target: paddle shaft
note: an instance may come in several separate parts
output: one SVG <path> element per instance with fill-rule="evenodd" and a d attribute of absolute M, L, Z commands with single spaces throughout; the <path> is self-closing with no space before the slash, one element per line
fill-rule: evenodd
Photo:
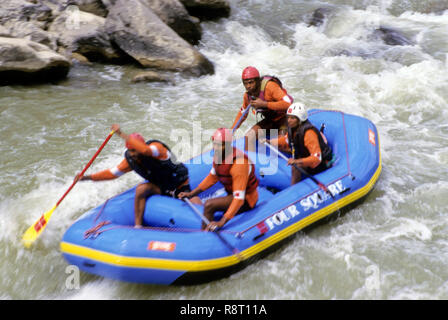
<path fill-rule="evenodd" d="M 241 262 L 243 259 L 240 254 L 238 250 L 234 247 L 221 235 L 219 231 L 215 231 L 217 232 L 214 232 L 221 240 L 237 257 Z M 204 223 L 208 225 L 210 222 L 194 205 L 188 198 L 182 198 L 201 219 Z"/>
<path fill-rule="evenodd" d="M 88 169 L 99 154 L 111 138 L 115 132 L 116 131 L 111 131 L 107 137 L 99 148 L 84 168 L 79 175 L 79 177 L 82 177 L 87 170 Z M 79 180 L 80 179 L 75 179 L 73 182 L 63 195 L 58 201 L 55 206 L 56 207 L 60 204 L 67 195 L 72 189 Z"/>
<path fill-rule="evenodd" d="M 53 208 L 46 212 L 31 226 L 27 229 L 22 238 L 23 243 L 28 249 L 31 245 L 43 231 L 57 206 L 61 203 L 66 196 L 72 189 L 79 179 L 79 178 L 74 180 L 74 181 L 71 185 L 63 195 L 53 207 Z M 91 159 L 79 175 L 80 178 L 90 166 L 95 159 L 113 135 L 115 131 L 111 131 L 111 132 Z"/>
<path fill-rule="evenodd" d="M 99 154 L 111 138 L 115 131 L 111 131 L 107 138 L 105 140 L 84 168 L 79 175 L 79 177 L 82 177 L 87 170 L 88 169 Z M 72 184 L 67 190 L 64 194 L 58 201 L 56 204 L 56 208 L 71 190 L 78 181 L 80 179 L 76 179 Z"/>
<path fill-rule="evenodd" d="M 252 106 L 250 105 L 252 104 L 249 104 L 246 109 L 245 109 L 243 113 L 236 124 L 235 125 L 233 129 L 232 128 L 232 133 L 234 133 L 237 129 L 241 123 L 242 121 L 245 117 Z"/>
<path fill-rule="evenodd" d="M 302 168 L 300 167 L 295 164 L 293 164 L 294 167 L 303 174 L 308 177 L 314 182 L 324 191 L 329 194 L 332 198 L 334 198 L 333 194 L 329 191 L 327 187 L 313 176 L 311 175 Z M 290 159 L 287 157 L 282 153 L 267 142 L 265 144 L 273 151 L 277 153 L 280 157 L 287 161 Z"/>

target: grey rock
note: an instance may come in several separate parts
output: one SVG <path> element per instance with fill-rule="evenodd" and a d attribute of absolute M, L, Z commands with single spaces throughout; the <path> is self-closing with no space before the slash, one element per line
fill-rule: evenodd
<path fill-rule="evenodd" d="M 308 26 L 313 26 L 318 27 L 324 24 L 325 21 L 328 17 L 332 11 L 330 8 L 329 8 L 321 7 L 323 8 L 319 8 L 314 11 L 312 16 L 309 22 Z"/>
<path fill-rule="evenodd" d="M 393 46 L 397 46 L 413 45 L 412 41 L 405 37 L 403 34 L 396 30 L 394 30 L 390 28 L 384 27 L 380 27 L 374 31 L 374 34 L 380 38 L 387 44 Z"/>
<path fill-rule="evenodd" d="M 7 28 L 1 25 L 0 26 L 0 37 L 13 37 L 10 32 Z"/>
<path fill-rule="evenodd" d="M 205 57 L 164 23 L 152 11 L 144 1 L 138 0 L 117 0 L 115 4 L 110 10 L 106 20 L 105 28 L 112 40 L 125 52 L 134 59 L 142 66 L 163 70 L 178 71 L 184 72 L 198 76 L 213 73 L 214 69 L 213 64 Z"/>
<path fill-rule="evenodd" d="M 57 50 L 57 36 L 38 27 L 35 23 L 31 22 L 23 21 L 10 21 L 3 26 L 7 31 L 10 37 L 21 38 L 29 39 L 33 41 L 47 46 L 51 49 L 55 51 Z"/>
<path fill-rule="evenodd" d="M 80 10 L 102 17 L 106 17 L 108 13 L 108 10 L 101 0 L 65 0 L 67 1 L 67 5 L 76 5 Z"/>
<path fill-rule="evenodd" d="M 0 85 L 7 85 L 19 83 L 42 82 L 49 82 L 64 79 L 67 75 L 71 65 L 69 60 L 63 56 L 49 49 L 47 46 L 25 39 L 10 38 L 0 37 Z"/>
<path fill-rule="evenodd" d="M 149 82 L 156 82 L 171 83 L 172 81 L 156 72 L 152 71 L 144 71 L 146 72 L 141 72 L 134 76 L 132 80 L 132 83 Z"/>
<path fill-rule="evenodd" d="M 202 28 L 201 30 L 200 21 L 196 18 L 190 16 L 188 12 L 179 0 L 145 0 L 145 1 L 154 13 L 165 23 L 184 39 L 192 44 L 197 44 L 201 38 Z"/>
<path fill-rule="evenodd" d="M 124 59 L 120 51 L 115 48 L 111 42 L 109 36 L 105 30 L 105 25 L 106 19 L 97 15 L 79 10 L 75 5 L 67 7 L 53 22 L 49 28 L 49 32 L 59 36 L 58 42 L 65 51 L 67 56 L 70 56 L 72 52 L 81 54 L 91 61 L 116 62 Z"/>
<path fill-rule="evenodd" d="M 35 3 L 29 2 L 25 0 L 1 0 L 0 13 L 0 25 L 4 25 L 11 21 L 26 21 L 24 22 L 33 21 L 37 25 L 43 29 L 45 28 L 47 23 L 51 20 L 52 16 L 52 11 L 49 7 L 44 4 L 40 3 Z"/>

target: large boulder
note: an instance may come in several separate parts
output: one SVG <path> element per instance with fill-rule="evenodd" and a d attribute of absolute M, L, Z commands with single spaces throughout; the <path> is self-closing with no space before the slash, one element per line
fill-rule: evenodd
<path fill-rule="evenodd" d="M 396 30 L 392 29 L 388 27 L 380 26 L 379 28 L 374 30 L 374 36 L 376 36 L 380 38 L 387 44 L 393 46 L 400 46 L 413 45 L 413 42 L 404 36 L 403 34 Z"/>
<path fill-rule="evenodd" d="M 53 22 L 49 28 L 49 32 L 58 36 L 58 43 L 68 57 L 73 53 L 81 54 L 92 61 L 113 62 L 118 62 L 124 59 L 120 51 L 115 48 L 111 42 L 109 37 L 105 30 L 105 25 L 106 19 L 97 15 L 79 10 L 77 6 L 72 5 L 62 12 Z"/>
<path fill-rule="evenodd" d="M 24 38 L 47 46 L 52 50 L 56 51 L 58 47 L 57 42 L 57 35 L 52 34 L 38 27 L 35 23 L 26 21 L 21 21 L 11 20 L 4 25 L 5 31 L 6 29 L 10 37 L 20 38 Z"/>
<path fill-rule="evenodd" d="M 312 16 L 309 22 L 308 26 L 313 26 L 318 27 L 324 24 L 325 21 L 332 12 L 333 11 L 329 8 L 321 7 L 323 8 L 319 8 L 314 11 Z"/>
<path fill-rule="evenodd" d="M 200 25 L 200 22 L 197 18 L 190 16 L 186 9 L 179 0 L 141 0 L 141 2 L 150 8 L 160 19 L 177 33 L 177 34 L 190 43 L 194 45 L 198 43 L 201 38 L 202 33 L 202 29 Z M 102 0 L 108 11 L 114 6 L 117 0 Z"/>
<path fill-rule="evenodd" d="M 40 3 L 45 5 L 51 9 L 54 16 L 58 15 L 63 11 L 72 6 L 76 6 L 82 11 L 91 13 L 102 17 L 106 17 L 108 13 L 107 7 L 104 5 L 102 0 L 27 0 L 29 1 L 33 1 L 36 3 Z"/>
<path fill-rule="evenodd" d="M 1 0 L 0 11 L 0 25 L 2 25 L 10 37 L 25 38 L 45 45 L 53 50 L 57 50 L 57 38 L 46 31 L 48 25 L 53 18 L 52 9 L 44 3 L 30 0 Z"/>
<path fill-rule="evenodd" d="M 210 74 L 214 72 L 214 68 L 212 63 L 162 21 L 149 7 L 144 0 L 117 0 L 110 10 L 106 20 L 105 28 L 111 39 L 125 52 L 136 60 L 141 66 L 164 70 L 187 72 L 187 73 L 198 76 L 206 74 Z"/>
<path fill-rule="evenodd" d="M 52 51 L 48 47 L 26 39 L 0 37 L 0 85 L 6 85 L 19 83 L 40 82 L 49 82 L 62 79 L 66 77 L 70 68 L 70 61 L 63 56 Z"/>
<path fill-rule="evenodd" d="M 3 26 L 1 24 L 0 26 L 0 37 L 12 37 L 9 30 Z"/>
<path fill-rule="evenodd" d="M 145 0 L 145 1 L 154 13 L 165 23 L 184 39 L 193 45 L 198 43 L 201 38 L 202 29 L 201 28 L 199 19 L 191 17 L 188 12 L 179 0 Z"/>
<path fill-rule="evenodd" d="M 40 3 L 35 3 L 24 0 L 1 0 L 0 11 L 0 25 L 4 25 L 12 21 L 32 21 L 39 27 L 43 29 L 46 28 L 47 23 L 51 20 L 52 15 L 52 11 L 49 7 L 44 4 Z"/>
<path fill-rule="evenodd" d="M 179 0 L 186 8 L 190 15 L 197 17 L 201 20 L 213 20 L 221 18 L 229 17 L 231 9 L 229 3 L 225 0 Z"/>
<path fill-rule="evenodd" d="M 108 13 L 108 10 L 101 0 L 64 0 L 67 1 L 67 5 L 74 5 L 78 7 L 81 11 L 87 12 L 102 17 L 106 17 Z"/>

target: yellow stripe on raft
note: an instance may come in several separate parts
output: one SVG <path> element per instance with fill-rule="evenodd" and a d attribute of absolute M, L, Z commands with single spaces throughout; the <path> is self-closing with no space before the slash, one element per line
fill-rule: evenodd
<path fill-rule="evenodd" d="M 186 271 L 187 272 L 195 272 L 219 269 L 232 266 L 241 261 L 234 255 L 215 259 L 203 260 L 174 260 L 150 258 L 122 256 L 65 242 L 61 242 L 60 247 L 63 253 L 82 257 L 104 263 L 121 267 L 142 268 Z M 303 219 L 253 246 L 241 252 L 240 256 L 245 260 L 259 253 L 309 225 L 323 218 L 337 210 L 365 196 L 373 187 L 380 175 L 382 166 L 381 163 L 381 154 L 379 164 L 375 173 L 368 183 L 362 188 Z"/>
<path fill-rule="evenodd" d="M 162 269 L 173 270 L 178 270 L 194 272 L 195 271 L 204 271 L 212 269 L 218 269 L 227 266 L 233 265 L 239 262 L 238 258 L 235 256 L 229 256 L 221 258 L 206 260 L 173 260 L 150 258 L 136 257 L 132 257 L 113 254 L 106 252 L 72 244 L 65 242 L 61 242 L 60 247 L 62 252 L 68 254 L 79 256 L 89 259 L 108 264 L 125 267 L 138 268 Z"/>

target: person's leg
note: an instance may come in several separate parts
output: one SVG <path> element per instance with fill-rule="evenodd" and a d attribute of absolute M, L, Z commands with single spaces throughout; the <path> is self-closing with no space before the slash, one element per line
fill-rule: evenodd
<path fill-rule="evenodd" d="M 213 221 L 214 217 L 214 213 L 218 211 L 226 211 L 230 205 L 233 199 L 233 195 L 227 195 L 227 196 L 210 199 L 205 202 L 204 211 L 204 215 L 210 222 Z M 202 225 L 202 229 L 205 229 L 206 226 L 204 222 Z"/>
<path fill-rule="evenodd" d="M 269 120 L 265 119 L 263 119 L 255 124 L 249 131 L 246 135 L 245 138 L 245 151 L 252 151 L 252 152 L 256 151 L 257 140 L 262 139 L 260 138 L 265 138 L 266 136 L 267 131 L 272 128 L 272 124 Z"/>
<path fill-rule="evenodd" d="M 196 204 L 203 205 L 202 201 L 201 200 L 198 196 L 194 196 L 196 197 L 192 197 L 190 200 L 192 203 Z"/>
<path fill-rule="evenodd" d="M 138 185 L 136 189 L 134 205 L 135 223 L 135 227 L 140 228 L 143 223 L 143 217 L 146 204 L 146 199 L 154 194 L 161 194 L 161 191 L 159 187 L 151 183 L 148 182 Z"/>
<path fill-rule="evenodd" d="M 189 183 L 187 183 L 177 188 L 174 192 L 173 198 L 177 198 L 179 193 L 184 192 L 191 192 L 191 187 Z M 192 203 L 196 204 L 203 205 L 203 204 L 199 196 L 196 196 L 189 199 Z"/>
<path fill-rule="evenodd" d="M 247 133 L 245 136 L 245 145 L 244 150 L 247 151 L 255 151 L 256 149 L 256 142 L 258 138 L 258 131 L 262 128 L 257 124 L 255 124 Z"/>

